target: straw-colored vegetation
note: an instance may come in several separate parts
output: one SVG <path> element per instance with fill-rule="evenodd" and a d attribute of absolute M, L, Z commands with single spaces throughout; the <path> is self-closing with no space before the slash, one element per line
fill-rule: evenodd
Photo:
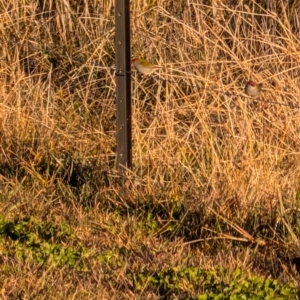
<path fill-rule="evenodd" d="M 132 72 L 133 171 L 124 179 L 115 172 L 116 124 L 115 94 L 114 5 L 114 0 L 86 1 L 24 1 L 10 0 L 0 2 L 0 39 L 1 49 L 0 72 L 0 137 L 1 141 L 0 162 L 0 267 L 0 299 L 297 299 L 300 264 L 300 223 L 299 212 L 300 190 L 300 28 L 300 6 L 298 1 L 268 1 L 176 0 L 131 1 L 132 53 L 162 66 L 154 76 L 142 77 Z M 263 83 L 263 95 L 257 100 L 247 98 L 242 92 L 248 79 Z"/>

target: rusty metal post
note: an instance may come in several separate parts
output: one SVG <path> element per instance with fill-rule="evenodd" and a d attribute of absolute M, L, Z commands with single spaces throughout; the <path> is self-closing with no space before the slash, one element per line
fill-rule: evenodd
<path fill-rule="evenodd" d="M 115 34 L 116 62 L 116 93 L 117 115 L 117 167 L 119 171 L 123 171 L 127 168 L 132 168 L 132 143 L 131 120 L 131 93 L 130 54 L 130 0 L 115 0 L 115 28 L 116 36 Z"/>

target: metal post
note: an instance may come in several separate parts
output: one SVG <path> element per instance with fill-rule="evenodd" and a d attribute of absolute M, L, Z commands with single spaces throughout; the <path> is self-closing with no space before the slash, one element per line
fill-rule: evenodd
<path fill-rule="evenodd" d="M 123 171 L 127 168 L 132 168 L 132 144 L 131 121 L 131 93 L 130 54 L 130 0 L 115 0 L 115 12 L 116 46 L 116 92 L 117 114 L 117 167 L 119 171 Z"/>

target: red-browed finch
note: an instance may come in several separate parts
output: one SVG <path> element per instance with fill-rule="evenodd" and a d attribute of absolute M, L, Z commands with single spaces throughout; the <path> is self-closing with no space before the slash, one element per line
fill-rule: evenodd
<path fill-rule="evenodd" d="M 131 66 L 133 67 L 139 72 L 145 75 L 148 75 L 152 73 L 156 70 L 160 68 L 159 66 L 155 65 L 154 65 L 150 63 L 144 59 L 134 57 L 134 58 L 131 59 Z"/>
<path fill-rule="evenodd" d="M 249 96 L 253 97 L 257 97 L 260 96 L 262 88 L 262 83 L 258 84 L 257 84 L 253 81 L 251 80 L 247 82 L 245 88 L 245 93 Z"/>

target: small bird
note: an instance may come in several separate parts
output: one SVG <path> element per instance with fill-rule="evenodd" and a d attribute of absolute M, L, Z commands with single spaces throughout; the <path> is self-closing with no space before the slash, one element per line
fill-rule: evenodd
<path fill-rule="evenodd" d="M 251 80 L 247 82 L 245 88 L 245 92 L 248 96 L 252 97 L 256 97 L 260 96 L 262 88 L 262 83 L 258 84 L 255 83 L 255 82 Z"/>
<path fill-rule="evenodd" d="M 135 57 L 131 59 L 131 66 L 133 67 L 139 72 L 145 75 L 148 75 L 152 73 L 161 67 L 154 65 L 144 59 L 139 58 Z"/>

